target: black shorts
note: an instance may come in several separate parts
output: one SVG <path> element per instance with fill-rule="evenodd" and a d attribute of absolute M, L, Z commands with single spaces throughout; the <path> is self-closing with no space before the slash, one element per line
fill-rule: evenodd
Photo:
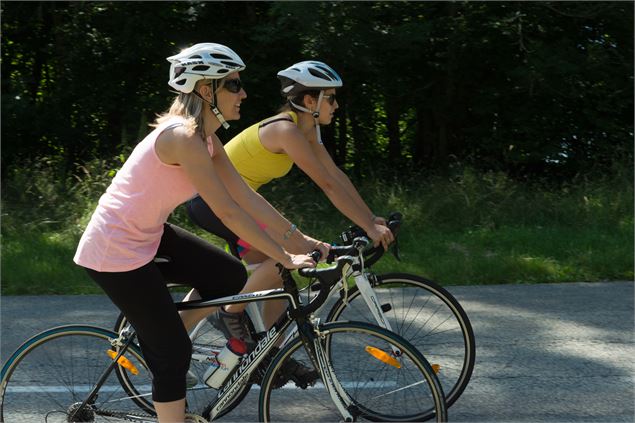
<path fill-rule="evenodd" d="M 177 226 L 166 224 L 157 255 L 167 257 L 169 262 L 157 264 L 153 261 L 137 269 L 124 272 L 98 272 L 87 268 L 88 275 L 99 285 L 135 328 L 144 357 L 153 376 L 153 400 L 160 402 L 176 401 L 185 397 L 185 379 L 191 356 L 191 342 L 166 285 L 166 281 L 182 283 L 196 288 L 203 299 L 211 299 L 238 293 L 243 287 L 247 279 L 246 270 L 240 261 L 216 247 Z"/>

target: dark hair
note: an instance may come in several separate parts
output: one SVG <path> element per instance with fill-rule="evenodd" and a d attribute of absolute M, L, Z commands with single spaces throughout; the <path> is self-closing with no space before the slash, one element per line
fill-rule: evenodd
<path fill-rule="evenodd" d="M 286 112 L 291 111 L 300 112 L 302 111 L 297 109 L 290 103 L 292 102 L 301 106 L 305 106 L 304 101 L 304 96 L 309 95 L 315 98 L 318 98 L 321 90 L 306 90 L 301 92 L 300 92 L 293 96 L 294 97 L 289 97 L 287 102 L 278 109 L 278 113 Z"/>

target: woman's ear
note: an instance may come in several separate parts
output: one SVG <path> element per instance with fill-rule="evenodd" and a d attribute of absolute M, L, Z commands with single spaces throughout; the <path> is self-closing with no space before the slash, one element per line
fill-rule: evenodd
<path fill-rule="evenodd" d="M 305 94 L 303 99 L 304 105 L 307 108 L 313 111 L 315 110 L 317 103 L 316 99 L 310 95 L 309 94 Z"/>
<path fill-rule="evenodd" d="M 198 89 L 200 95 L 205 99 L 209 101 L 211 101 L 212 95 L 212 86 L 209 84 L 202 84 Z"/>

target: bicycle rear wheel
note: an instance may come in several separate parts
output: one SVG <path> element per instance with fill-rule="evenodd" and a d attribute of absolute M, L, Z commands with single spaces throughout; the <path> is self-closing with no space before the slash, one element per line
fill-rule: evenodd
<path fill-rule="evenodd" d="M 431 367 L 422 355 L 404 339 L 393 333 L 370 324 L 357 322 L 338 322 L 320 325 L 320 333 L 331 344 L 330 364 L 343 390 L 342 394 L 354 419 L 377 421 L 419 421 L 434 418 L 438 421 L 447 421 L 446 407 L 442 388 Z M 259 405 L 260 421 L 291 422 L 305 421 L 309 415 L 312 421 L 340 421 L 342 417 L 321 381 L 317 380 L 312 386 L 301 387 L 297 381 L 292 381 L 281 387 L 276 386 L 280 380 L 285 380 L 285 364 L 291 358 L 313 367 L 302 342 L 299 338 L 295 338 L 282 349 L 272 362 L 263 381 Z M 392 346 L 402 350 L 402 356 L 397 358 L 392 356 Z"/>
<path fill-rule="evenodd" d="M 475 358 L 475 343 L 473 330 L 467 315 L 458 301 L 444 288 L 432 281 L 415 275 L 400 273 L 377 275 L 372 285 L 378 301 L 394 332 L 402 336 L 418 349 L 433 366 L 446 394 L 448 408 L 455 402 L 467 386 L 473 370 Z M 357 286 L 348 292 L 348 304 L 341 297 L 328 313 L 327 321 L 359 321 L 377 324 Z"/>
<path fill-rule="evenodd" d="M 69 416 L 83 402 L 112 361 L 107 351 L 114 351 L 110 340 L 117 338 L 117 334 L 108 330 L 91 326 L 70 325 L 53 328 L 36 335 L 22 344 L 11 356 L 2 368 L 1 377 L 2 382 L 0 408 L 0 422 L 6 423 L 33 422 L 61 423 L 69 421 Z M 108 422 L 117 421 L 115 415 L 130 412 L 138 412 L 138 406 L 122 387 L 113 371 L 100 387 L 98 395 L 89 410 L 85 409 L 74 421 Z M 135 380 L 135 386 L 151 391 L 151 378 L 140 352 L 136 345 L 131 345 L 124 356 L 138 373 L 129 377 Z"/>

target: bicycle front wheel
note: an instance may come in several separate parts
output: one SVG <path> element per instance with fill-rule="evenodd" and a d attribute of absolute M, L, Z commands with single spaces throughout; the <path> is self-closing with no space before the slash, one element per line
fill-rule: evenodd
<path fill-rule="evenodd" d="M 119 335 L 111 331 L 91 326 L 70 325 L 53 328 L 34 336 L 21 345 L 11 356 L 2 368 L 1 379 L 0 423 L 39 422 L 58 423 L 71 421 L 69 417 L 88 396 L 112 361 L 108 351 L 115 351 L 110 341 Z M 122 387 L 117 378 L 116 372 L 112 371 L 100 387 L 93 404 L 78 414 L 72 421 L 101 422 L 118 421 L 113 417 L 130 411 L 138 412 L 138 406 Z M 137 388 L 151 392 L 151 377 L 139 350 L 135 345 L 131 345 L 124 356 L 127 360 L 126 367 Z"/>
<path fill-rule="evenodd" d="M 331 365 L 340 390 L 339 395 L 355 420 L 386 421 L 420 421 L 436 417 L 437 421 L 447 421 L 445 400 L 441 386 L 428 362 L 411 344 L 394 333 L 370 324 L 357 322 L 337 322 L 320 325 L 319 331 L 326 349 L 327 339 L 331 346 L 331 353 L 327 365 Z M 321 380 L 302 380 L 297 374 L 292 377 L 291 381 L 281 386 L 288 378 L 294 360 L 312 368 L 314 367 L 301 340 L 298 336 L 288 343 L 274 358 L 263 381 L 259 405 L 259 417 L 262 422 L 292 422 L 305 421 L 309 415 L 312 421 L 340 421 L 342 416 Z M 402 352 L 401 357 L 393 357 L 393 346 Z"/>
<path fill-rule="evenodd" d="M 455 402 L 467 386 L 473 370 L 475 358 L 475 343 L 473 330 L 467 315 L 458 301 L 444 288 L 432 281 L 415 275 L 400 273 L 394 273 L 375 276 L 371 275 L 371 283 L 379 304 L 382 308 L 392 330 L 402 336 L 418 349 L 434 368 L 446 394 L 446 400 L 448 407 Z M 340 298 L 329 312 L 327 321 L 361 321 L 377 324 L 357 286 L 349 291 L 347 301 Z"/>

